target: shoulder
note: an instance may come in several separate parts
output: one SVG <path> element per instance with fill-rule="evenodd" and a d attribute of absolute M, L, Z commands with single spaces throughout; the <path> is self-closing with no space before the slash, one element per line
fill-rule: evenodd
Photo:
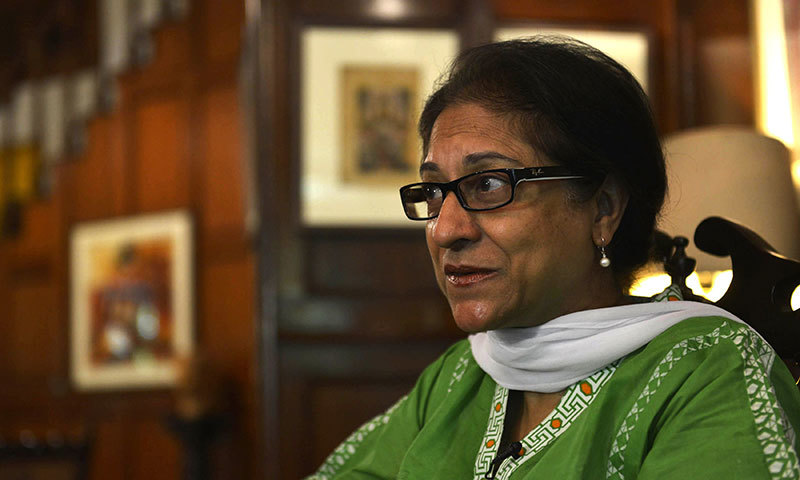
<path fill-rule="evenodd" d="M 690 403 L 689 399 L 712 398 L 715 405 L 729 405 L 733 411 L 748 406 L 754 411 L 769 406 L 763 400 L 771 397 L 774 409 L 769 415 L 781 414 L 783 408 L 800 409 L 800 397 L 788 371 L 773 349 L 760 335 L 747 325 L 725 317 L 708 316 L 689 318 L 667 329 L 642 348 L 623 359 L 620 365 L 620 379 L 625 378 L 631 388 L 650 401 L 656 398 L 668 403 L 683 399 Z"/>
<path fill-rule="evenodd" d="M 626 367 L 629 381 L 641 387 L 641 397 L 653 398 L 661 395 L 663 401 L 671 404 L 685 402 L 687 407 L 707 399 L 707 404 L 720 411 L 727 408 L 732 412 L 747 412 L 750 419 L 767 418 L 780 419 L 787 438 L 794 438 L 793 430 L 797 427 L 800 416 L 792 413 L 787 416 L 787 410 L 800 412 L 800 395 L 788 370 L 772 348 L 757 332 L 747 325 L 725 317 L 709 316 L 689 318 L 669 328 L 644 347 L 623 360 L 620 368 Z"/>
<path fill-rule="evenodd" d="M 703 355 L 711 354 L 745 358 L 749 356 L 774 356 L 774 351 L 761 336 L 746 324 L 721 316 L 699 316 L 688 318 L 672 326 L 650 341 L 644 348 L 642 353 L 647 352 L 647 356 L 664 357 L 674 360 L 696 353 Z"/>
<path fill-rule="evenodd" d="M 794 433 L 800 425 L 800 395 L 786 368 L 766 341 L 747 325 L 725 317 L 704 316 L 689 318 L 674 325 L 622 361 L 615 380 L 625 383 L 627 395 L 619 400 L 624 408 L 614 451 L 639 451 L 641 458 L 648 457 L 642 471 L 675 466 L 668 461 L 677 449 L 690 445 L 699 452 L 704 450 L 710 436 L 729 439 L 724 448 L 729 449 L 731 458 L 748 459 L 749 464 L 774 466 L 795 475 L 797 471 L 797 458 Z M 654 439 L 637 443 L 629 433 L 641 425 L 648 425 L 648 432 L 658 431 Z M 620 453 L 615 461 L 623 468 Z"/>

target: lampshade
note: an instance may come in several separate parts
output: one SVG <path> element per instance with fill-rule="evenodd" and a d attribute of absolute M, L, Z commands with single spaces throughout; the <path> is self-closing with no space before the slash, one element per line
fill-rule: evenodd
<path fill-rule="evenodd" d="M 673 236 L 682 234 L 691 240 L 698 223 L 710 216 L 722 216 L 738 222 L 750 228 L 760 235 L 780 253 L 791 258 L 800 259 L 800 212 L 790 170 L 790 151 L 780 142 L 744 127 L 721 127 L 717 126 L 689 130 L 669 136 L 664 142 L 669 184 L 668 198 L 659 228 Z M 717 257 L 699 251 L 692 243 L 686 253 L 697 260 L 696 271 L 714 271 L 730 269 L 730 259 Z"/>

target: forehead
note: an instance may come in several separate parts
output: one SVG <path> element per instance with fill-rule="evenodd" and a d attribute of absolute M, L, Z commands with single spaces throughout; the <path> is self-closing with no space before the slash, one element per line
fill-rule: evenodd
<path fill-rule="evenodd" d="M 477 153 L 483 159 L 481 163 L 496 163 L 503 167 L 533 166 L 542 164 L 535 151 L 517 132 L 508 119 L 475 104 L 451 105 L 442 112 L 433 125 L 427 155 L 423 162 L 422 170 L 428 170 L 434 166 L 441 171 L 452 170 L 456 172 L 469 167 L 468 163 L 473 163 Z M 493 157 L 492 152 L 499 154 Z M 519 163 L 514 166 L 508 163 Z"/>

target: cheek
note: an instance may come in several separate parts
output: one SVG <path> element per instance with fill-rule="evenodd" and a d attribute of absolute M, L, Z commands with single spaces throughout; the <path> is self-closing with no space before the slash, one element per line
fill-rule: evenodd
<path fill-rule="evenodd" d="M 564 268 L 568 268 L 569 262 L 575 258 L 577 240 L 583 233 L 576 215 L 554 209 L 536 209 L 529 215 L 517 215 L 514 222 L 506 222 L 497 225 L 494 231 L 495 242 L 503 251 L 509 264 L 510 273 L 519 285 L 523 286 L 533 281 L 540 281 Z M 533 212 L 555 212 L 552 214 L 537 214 Z"/>
<path fill-rule="evenodd" d="M 443 275 L 440 266 L 441 261 L 440 256 L 440 249 L 432 239 L 432 235 L 435 221 L 428 221 L 426 227 L 426 243 L 433 266 L 434 271 L 437 281 L 441 288 L 443 281 Z"/>
<path fill-rule="evenodd" d="M 432 260 L 436 262 L 438 248 L 435 244 L 432 237 L 433 235 L 434 224 L 434 220 L 429 220 L 426 224 L 426 228 L 425 235 L 427 247 Z"/>

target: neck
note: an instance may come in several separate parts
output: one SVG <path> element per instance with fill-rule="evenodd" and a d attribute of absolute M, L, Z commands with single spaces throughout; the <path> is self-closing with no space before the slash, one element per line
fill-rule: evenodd
<path fill-rule="evenodd" d="M 626 296 L 617 282 L 612 272 L 604 271 L 601 274 L 594 276 L 584 283 L 580 288 L 580 292 L 573 292 L 571 302 L 565 302 L 563 311 L 558 315 L 554 316 L 553 318 L 576 312 L 594 309 L 623 305 L 629 303 Z"/>
<path fill-rule="evenodd" d="M 521 440 L 548 415 L 553 411 L 558 404 L 565 391 L 563 390 L 559 392 L 549 393 L 513 391 L 509 392 L 509 404 L 506 422 L 504 439 L 508 443 Z"/>

